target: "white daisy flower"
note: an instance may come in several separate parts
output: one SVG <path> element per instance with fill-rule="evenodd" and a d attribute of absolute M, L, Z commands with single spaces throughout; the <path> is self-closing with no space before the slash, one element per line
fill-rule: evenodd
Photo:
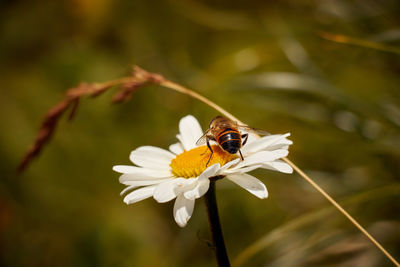
<path fill-rule="evenodd" d="M 131 152 L 130 159 L 136 166 L 117 165 L 113 167 L 113 170 L 122 174 L 119 179 L 121 183 L 128 186 L 121 192 L 121 195 L 131 190 L 135 190 L 125 196 L 124 200 L 125 204 L 132 204 L 150 197 L 161 203 L 170 201 L 176 198 L 174 206 L 173 213 L 176 223 L 182 227 L 186 225 L 193 212 L 195 200 L 203 196 L 208 190 L 211 177 L 222 176 L 242 187 L 254 195 L 262 199 L 268 197 L 268 192 L 264 184 L 258 179 L 246 173 L 257 168 L 262 168 L 274 170 L 286 173 L 292 173 L 292 168 L 280 159 L 288 155 L 288 147 L 293 142 L 287 139 L 290 134 L 266 136 L 259 138 L 249 136 L 247 144 L 240 149 L 244 158 L 242 162 L 237 155 L 230 154 L 222 149 L 216 144 L 212 145 L 214 153 L 207 167 L 206 164 L 211 153 L 206 146 L 196 146 L 196 142 L 203 134 L 200 124 L 193 116 L 189 115 L 180 120 L 178 137 L 179 142 L 170 146 L 169 151 L 154 146 L 142 146 Z"/>

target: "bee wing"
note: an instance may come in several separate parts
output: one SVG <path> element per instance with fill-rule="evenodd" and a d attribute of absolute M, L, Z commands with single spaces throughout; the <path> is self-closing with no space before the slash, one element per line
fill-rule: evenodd
<path fill-rule="evenodd" d="M 272 135 L 268 132 L 260 129 L 250 127 L 245 125 L 237 125 L 238 129 L 244 130 L 245 131 L 254 133 L 262 135 Z"/>
<path fill-rule="evenodd" d="M 209 129 L 196 141 L 196 145 L 204 145 L 209 137 L 210 131 L 210 129 Z"/>

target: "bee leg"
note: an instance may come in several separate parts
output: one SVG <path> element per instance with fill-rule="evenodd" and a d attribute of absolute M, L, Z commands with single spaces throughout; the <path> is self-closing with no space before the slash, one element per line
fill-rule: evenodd
<path fill-rule="evenodd" d="M 239 152 L 241 160 L 242 162 L 244 160 L 243 156 L 240 150 L 239 151 Z"/>
<path fill-rule="evenodd" d="M 212 151 L 212 149 L 210 147 L 209 141 L 215 141 L 215 139 L 211 137 L 207 136 L 206 135 L 206 140 L 205 138 L 207 145 L 208 149 L 207 147 L 204 152 L 200 154 L 201 156 L 205 154 L 208 150 Z"/>
<path fill-rule="evenodd" d="M 208 137 L 206 137 L 206 141 L 207 147 L 204 151 L 204 152 L 200 154 L 201 156 L 205 154 L 208 150 L 212 151 L 212 149 L 210 147 L 209 141 L 211 140 L 213 140 Z"/>
<path fill-rule="evenodd" d="M 206 164 L 206 168 L 209 163 L 212 157 L 213 153 L 213 151 L 210 145 L 209 140 L 207 140 L 207 146 L 208 148 L 211 152 L 211 154 Z"/>
<path fill-rule="evenodd" d="M 242 145 L 243 147 L 245 145 L 248 139 L 248 134 L 244 134 L 240 137 L 244 139 Z"/>

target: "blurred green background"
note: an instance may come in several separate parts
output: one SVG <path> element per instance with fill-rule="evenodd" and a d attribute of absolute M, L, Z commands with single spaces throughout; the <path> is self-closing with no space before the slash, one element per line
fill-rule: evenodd
<path fill-rule="evenodd" d="M 197 201 L 193 217 L 185 228 L 178 228 L 172 217 L 173 202 L 161 204 L 149 199 L 127 207 L 118 193 L 124 188 L 111 168 L 115 164 L 129 164 L 129 152 L 140 145 L 152 145 L 166 148 L 175 141 L 179 119 L 188 114 L 196 115 L 204 129 L 217 113 L 197 100 L 153 85 L 137 92 L 128 104 L 110 105 L 111 91 L 97 98 L 83 101 L 73 122 L 62 120 L 51 143 L 22 176 L 15 175 L 15 168 L 34 138 L 45 112 L 60 100 L 65 90 L 83 81 L 100 82 L 127 76 L 133 63 L 196 90 L 220 105 L 249 125 L 275 133 L 291 132 L 294 143 L 288 156 L 338 200 L 396 257 L 400 259 L 400 90 L 400 4 L 399 0 L 253 1 L 196 1 L 192 0 L 138 1 L 85 0 L 43 1 L 4 1 L 0 2 L 0 73 L 1 87 L 0 110 L 0 153 L 1 165 L 0 200 L 0 266 L 216 266 L 213 251 L 208 247 L 209 231 L 203 200 Z M 218 204 L 230 260 L 243 259 L 246 266 L 392 266 L 384 256 L 318 193 L 296 174 L 287 175 L 265 170 L 252 172 L 267 185 L 271 197 L 261 201 L 234 184 L 224 181 L 218 183 Z M 336 43 L 321 37 L 324 33 L 339 34 L 363 40 L 362 44 Z"/>

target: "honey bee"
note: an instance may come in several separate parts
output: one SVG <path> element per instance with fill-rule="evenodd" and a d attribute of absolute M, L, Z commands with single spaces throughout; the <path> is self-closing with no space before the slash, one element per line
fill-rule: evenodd
<path fill-rule="evenodd" d="M 208 148 L 211 152 L 211 154 L 206 164 L 207 167 L 211 159 L 213 154 L 213 150 L 210 144 L 210 141 L 214 141 L 224 150 L 231 154 L 235 154 L 239 152 L 241 160 L 243 160 L 243 156 L 240 150 L 241 147 L 245 145 L 248 139 L 248 133 L 242 134 L 238 130 L 243 130 L 247 132 L 251 132 L 263 135 L 269 135 L 268 132 L 247 126 L 243 125 L 239 125 L 238 123 L 227 118 L 222 116 L 217 116 L 210 122 L 209 129 L 200 137 L 196 143 L 196 145 L 201 145 L 206 143 Z"/>

